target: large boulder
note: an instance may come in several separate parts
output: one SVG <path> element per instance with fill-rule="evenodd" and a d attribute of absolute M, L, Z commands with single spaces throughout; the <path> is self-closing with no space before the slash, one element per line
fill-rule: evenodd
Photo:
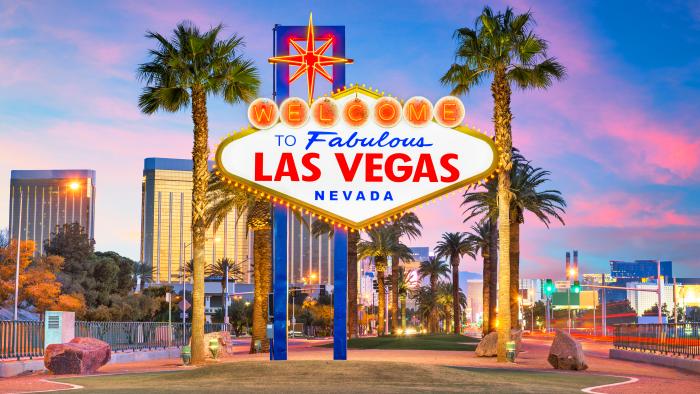
<path fill-rule="evenodd" d="M 92 338 L 78 337 L 65 344 L 52 344 L 47 347 L 45 351 L 44 362 L 45 367 L 54 374 L 90 374 L 94 373 L 102 366 L 111 360 L 111 349 L 108 343 L 97 339 Z"/>
<path fill-rule="evenodd" d="M 497 354 L 497 343 L 498 337 L 497 332 L 492 332 L 483 337 L 477 346 L 475 350 L 475 355 L 479 357 L 495 357 Z"/>
<path fill-rule="evenodd" d="M 569 334 L 561 330 L 557 330 L 555 337 L 549 351 L 548 361 L 555 369 L 572 370 L 584 370 L 588 368 L 582 348 L 581 344 L 577 341 Z"/>
<path fill-rule="evenodd" d="M 477 346 L 475 350 L 475 355 L 479 357 L 493 357 L 497 356 L 497 348 L 498 336 L 497 332 L 492 332 L 483 337 Z M 516 341 L 516 352 L 521 352 L 522 330 L 516 329 L 511 329 L 511 340 Z"/>
<path fill-rule="evenodd" d="M 211 353 L 209 349 L 210 339 L 217 339 L 219 342 L 219 351 L 218 358 L 229 356 L 233 355 L 233 342 L 230 333 L 226 331 L 221 331 L 217 332 L 208 333 L 204 335 L 204 350 L 205 358 L 209 359 L 213 358 Z"/>

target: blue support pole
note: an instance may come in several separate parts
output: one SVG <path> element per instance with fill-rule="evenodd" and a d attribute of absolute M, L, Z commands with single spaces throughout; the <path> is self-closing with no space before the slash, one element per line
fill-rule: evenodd
<path fill-rule="evenodd" d="M 287 208 L 279 204 L 274 204 L 273 211 L 273 318 L 273 342 L 272 347 L 271 360 L 287 360 L 287 309 L 288 293 L 287 270 Z"/>
<path fill-rule="evenodd" d="M 334 360 L 347 360 L 347 298 L 348 280 L 347 271 L 348 263 L 347 259 L 348 241 L 348 237 L 347 230 L 336 229 L 333 236 L 334 240 L 334 307 Z"/>

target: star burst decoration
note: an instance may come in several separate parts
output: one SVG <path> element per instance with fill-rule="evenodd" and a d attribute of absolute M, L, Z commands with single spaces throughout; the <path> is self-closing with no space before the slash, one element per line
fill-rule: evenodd
<path fill-rule="evenodd" d="M 273 57 L 267 60 L 271 63 L 282 63 L 299 67 L 289 78 L 290 84 L 298 79 L 304 74 L 306 74 L 308 90 L 308 101 L 311 103 L 314 91 L 315 79 L 317 73 L 333 84 L 333 77 L 326 70 L 323 66 L 331 66 L 338 63 L 347 64 L 353 63 L 352 59 L 324 55 L 333 42 L 334 38 L 332 35 L 319 47 L 315 49 L 315 36 L 311 13 L 310 15 L 307 29 L 306 42 L 306 48 L 302 48 L 293 38 L 289 41 L 290 45 L 297 51 L 298 54 Z"/>

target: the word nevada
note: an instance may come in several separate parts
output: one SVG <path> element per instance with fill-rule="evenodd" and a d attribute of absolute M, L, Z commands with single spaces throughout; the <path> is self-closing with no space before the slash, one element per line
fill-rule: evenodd
<path fill-rule="evenodd" d="M 445 96 L 436 101 L 434 105 L 427 98 L 420 96 L 414 96 L 402 103 L 394 97 L 382 96 L 372 103 L 357 98 L 341 102 L 331 97 L 323 97 L 316 100 L 309 106 L 306 101 L 298 97 L 291 97 L 285 100 L 278 106 L 273 100 L 266 98 L 258 98 L 251 103 L 248 110 L 248 118 L 251 125 L 260 130 L 268 129 L 274 126 L 279 122 L 291 128 L 299 128 L 305 125 L 311 118 L 318 127 L 329 129 L 335 126 L 342 120 L 345 125 L 355 128 L 363 127 L 371 122 L 382 128 L 394 128 L 403 120 L 411 127 L 425 127 L 433 120 L 442 126 L 450 128 L 459 126 L 465 118 L 465 108 L 461 100 L 453 96 Z"/>

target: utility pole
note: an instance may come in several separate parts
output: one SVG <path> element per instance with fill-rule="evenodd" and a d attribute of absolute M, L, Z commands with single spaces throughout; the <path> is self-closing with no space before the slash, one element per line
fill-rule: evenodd
<path fill-rule="evenodd" d="M 225 265 L 225 299 L 223 300 L 224 316 L 224 323 L 227 324 L 229 323 L 228 307 L 229 299 L 228 276 L 229 278 L 229 267 L 228 260 L 225 260 L 226 264 Z"/>
<path fill-rule="evenodd" d="M 662 314 L 662 293 L 661 295 L 662 287 L 662 279 L 660 271 L 660 260 L 657 260 L 657 282 L 658 290 L 657 294 L 658 318 L 658 324 L 662 324 L 663 323 Z"/>
<path fill-rule="evenodd" d="M 22 214 L 23 196 L 22 189 L 20 186 L 19 191 L 19 211 L 17 244 L 16 263 L 15 283 L 14 306 L 14 320 L 17 321 L 18 319 L 18 306 L 19 284 L 20 259 L 21 257 L 21 242 L 22 220 Z M 17 337 L 15 332 L 15 342 Z"/>

